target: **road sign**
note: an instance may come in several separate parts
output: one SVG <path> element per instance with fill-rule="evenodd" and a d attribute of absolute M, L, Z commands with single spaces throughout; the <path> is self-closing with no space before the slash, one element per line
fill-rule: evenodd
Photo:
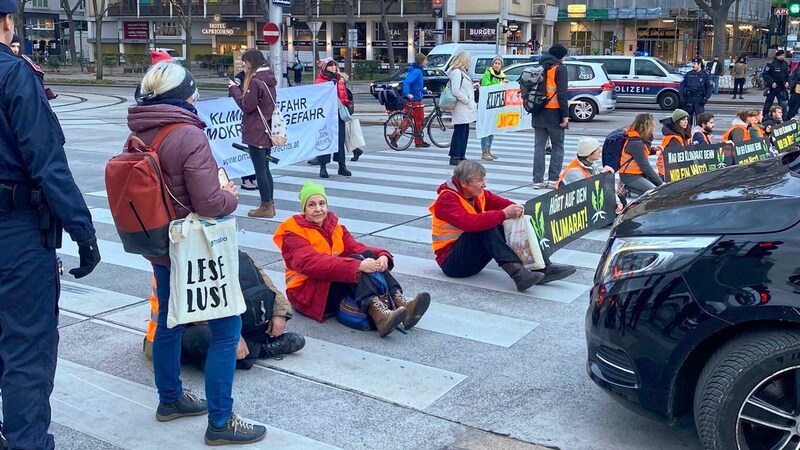
<path fill-rule="evenodd" d="M 272 4 L 275 6 L 286 7 L 291 7 L 291 0 L 272 0 Z"/>
<path fill-rule="evenodd" d="M 429 34 L 434 35 L 443 35 L 445 34 L 445 30 L 443 29 L 431 29 L 433 30 L 429 30 Z"/>
<path fill-rule="evenodd" d="M 269 45 L 274 44 L 279 41 L 280 35 L 280 30 L 277 24 L 272 23 L 268 23 L 263 26 L 263 38 Z"/>
<path fill-rule="evenodd" d="M 348 29 L 348 33 L 347 46 L 350 48 L 354 48 L 358 46 L 358 30 L 356 29 Z"/>
<path fill-rule="evenodd" d="M 307 22 L 307 25 L 315 37 L 321 28 L 322 22 Z"/>
<path fill-rule="evenodd" d="M 774 11 L 774 15 L 779 16 L 784 16 L 789 14 L 789 10 L 786 8 L 775 8 Z"/>

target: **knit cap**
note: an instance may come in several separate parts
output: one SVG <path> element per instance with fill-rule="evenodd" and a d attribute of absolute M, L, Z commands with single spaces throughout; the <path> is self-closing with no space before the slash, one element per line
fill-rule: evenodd
<path fill-rule="evenodd" d="M 577 146 L 577 150 L 578 156 L 587 157 L 595 151 L 600 148 L 600 143 L 597 139 L 589 137 L 584 136 L 579 139 Z"/>
<path fill-rule="evenodd" d="M 568 50 L 564 45 L 556 43 L 548 51 L 548 53 L 558 59 L 561 59 L 568 55 Z"/>
<path fill-rule="evenodd" d="M 681 120 L 681 119 L 686 118 L 689 116 L 688 112 L 682 109 L 676 109 L 673 111 L 672 118 L 672 123 L 676 123 Z"/>
<path fill-rule="evenodd" d="M 422 53 L 418 53 L 417 55 L 416 53 L 415 59 L 416 63 L 421 64 L 424 62 L 427 57 L 426 55 Z"/>
<path fill-rule="evenodd" d="M 314 195 L 320 195 L 324 197 L 327 202 L 327 197 L 324 186 L 320 184 L 310 181 L 306 181 L 300 191 L 298 196 L 303 210 L 305 209 L 307 200 Z"/>
<path fill-rule="evenodd" d="M 334 58 L 327 57 L 322 59 L 321 59 L 318 64 L 319 69 L 323 71 L 325 70 L 327 66 L 331 63 L 335 63 L 336 62 L 332 59 Z"/>

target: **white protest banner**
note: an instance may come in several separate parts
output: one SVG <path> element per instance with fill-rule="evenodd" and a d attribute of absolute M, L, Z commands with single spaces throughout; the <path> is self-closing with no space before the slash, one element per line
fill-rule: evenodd
<path fill-rule="evenodd" d="M 338 146 L 338 100 L 335 86 L 332 82 L 287 88 L 277 89 L 277 104 L 287 124 L 288 141 L 284 146 L 272 148 L 271 155 L 279 159 L 280 163 L 272 167 L 282 167 L 324 154 L 336 153 Z M 233 143 L 241 143 L 241 122 L 243 113 L 231 97 L 199 102 L 195 105 L 199 116 L 207 125 L 205 131 L 218 166 L 225 169 L 230 178 L 235 178 L 253 174 L 254 170 L 248 153 L 232 148 Z"/>
<path fill-rule="evenodd" d="M 518 82 L 510 82 L 480 87 L 476 130 L 478 138 L 496 134 L 511 132 L 532 128 L 530 114 L 524 110 Z"/>

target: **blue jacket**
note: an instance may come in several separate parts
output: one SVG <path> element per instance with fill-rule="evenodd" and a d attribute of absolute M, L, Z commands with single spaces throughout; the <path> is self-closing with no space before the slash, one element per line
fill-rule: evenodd
<path fill-rule="evenodd" d="M 705 104 L 710 98 L 712 91 L 712 81 L 709 74 L 704 70 L 696 71 L 692 70 L 685 74 L 679 90 L 680 99 L 684 102 Z"/>
<path fill-rule="evenodd" d="M 424 91 L 423 66 L 415 62 L 408 67 L 408 73 L 403 82 L 403 87 L 402 91 L 403 97 L 407 97 L 409 94 L 413 96 L 412 101 L 423 101 Z"/>
<path fill-rule="evenodd" d="M 46 98 L 42 79 L 36 76 L 33 68 L 24 60 L 14 55 L 8 46 L 0 44 L 0 79 L 4 80 L 4 87 L 0 94 L 0 180 L 42 189 L 51 211 L 75 242 L 82 242 L 94 237 L 95 233 L 88 208 L 71 174 L 64 149 L 65 140 L 61 127 Z M 0 224 L 5 220 L 0 215 Z"/>

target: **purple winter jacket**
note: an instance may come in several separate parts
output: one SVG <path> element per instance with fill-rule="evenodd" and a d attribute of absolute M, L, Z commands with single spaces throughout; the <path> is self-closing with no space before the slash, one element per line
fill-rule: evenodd
<path fill-rule="evenodd" d="M 170 191 L 175 198 L 172 202 L 177 218 L 184 218 L 192 211 L 206 217 L 217 217 L 232 214 L 238 205 L 238 199 L 219 187 L 218 168 L 205 133 L 205 123 L 195 114 L 178 106 L 158 104 L 143 106 L 134 106 L 128 109 L 128 128 L 147 144 L 152 141 L 160 127 L 179 122 L 190 124 L 178 128 L 165 138 L 158 151 L 161 168 Z M 169 257 L 150 259 L 157 264 L 169 265 Z"/>
<path fill-rule="evenodd" d="M 275 106 L 273 99 L 277 99 L 276 87 L 277 82 L 272 70 L 267 67 L 260 67 L 256 72 L 249 84 L 247 91 L 243 92 L 240 86 L 230 86 L 229 94 L 243 111 L 242 128 L 242 143 L 263 149 L 272 148 L 271 138 L 266 134 L 264 124 L 258 112 L 258 107 L 271 128 L 271 119 Z"/>

